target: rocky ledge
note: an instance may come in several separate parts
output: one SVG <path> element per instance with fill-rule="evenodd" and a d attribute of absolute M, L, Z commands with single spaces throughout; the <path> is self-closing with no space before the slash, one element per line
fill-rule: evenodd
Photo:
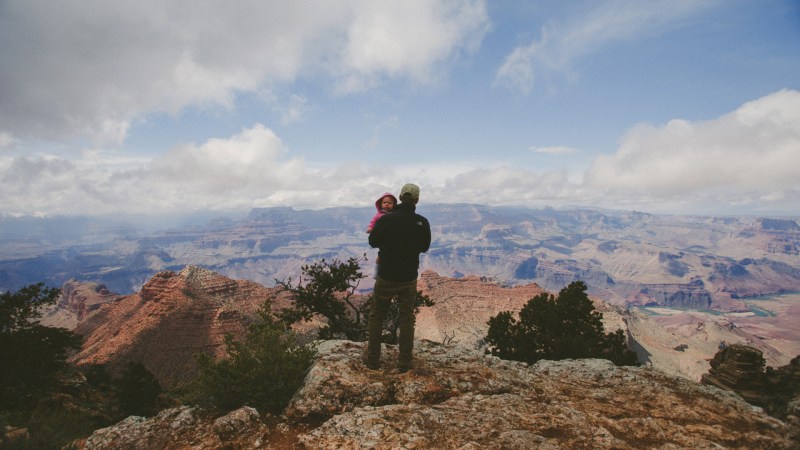
<path fill-rule="evenodd" d="M 318 356 L 304 383 L 281 418 L 260 416 L 249 407 L 216 418 L 191 407 L 169 409 L 150 419 L 131 417 L 109 428 L 98 430 L 82 445 L 87 449 L 191 448 L 196 449 L 237 448 L 282 448 L 317 449 L 366 448 L 513 449 L 536 448 L 562 449 L 709 448 L 786 449 L 798 448 L 798 428 L 769 416 L 730 392 L 668 375 L 650 368 L 617 367 L 602 359 L 541 361 L 533 365 L 505 361 L 462 348 L 423 341 L 416 343 L 414 369 L 400 375 L 395 368 L 397 349 L 389 345 L 383 353 L 382 370 L 368 370 L 361 361 L 365 344 L 346 341 L 327 341 L 320 343 Z"/>

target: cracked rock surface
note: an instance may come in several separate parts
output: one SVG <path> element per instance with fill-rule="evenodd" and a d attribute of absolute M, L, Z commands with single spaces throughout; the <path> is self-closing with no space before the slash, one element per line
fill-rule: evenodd
<path fill-rule="evenodd" d="M 285 417 L 260 416 L 255 410 L 246 407 L 218 418 L 188 406 L 163 411 L 151 419 L 131 417 L 113 426 L 98 430 L 85 442 L 84 448 L 99 449 L 256 449 L 636 449 L 800 449 L 797 421 L 784 422 L 769 416 L 733 393 L 648 368 L 617 367 L 601 359 L 542 361 L 532 365 L 505 361 L 459 346 L 447 346 L 424 340 L 415 342 L 414 369 L 402 374 L 397 373 L 397 347 L 384 345 L 380 370 L 368 370 L 361 360 L 366 344 L 347 341 L 326 341 L 319 343 L 318 356 L 303 385 L 285 411 Z"/>
<path fill-rule="evenodd" d="M 617 367 L 605 360 L 594 359 L 539 362 L 533 365 L 502 360 L 457 346 L 445 346 L 428 341 L 416 342 L 414 369 L 398 375 L 396 346 L 384 346 L 380 370 L 369 370 L 361 363 L 364 344 L 345 341 L 328 341 L 321 344 L 319 359 L 285 413 L 293 421 L 324 420 L 323 424 L 298 438 L 306 448 L 632 448 L 797 448 L 796 429 L 763 413 L 731 393 L 647 368 Z"/>

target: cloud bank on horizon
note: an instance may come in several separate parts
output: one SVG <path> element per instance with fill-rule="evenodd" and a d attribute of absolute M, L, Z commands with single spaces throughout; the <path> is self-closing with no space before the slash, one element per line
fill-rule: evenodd
<path fill-rule="evenodd" d="M 422 186 L 423 202 L 462 202 L 540 207 L 591 206 L 665 213 L 798 215 L 800 204 L 800 6 L 791 1 L 694 1 L 632 2 L 619 0 L 570 2 L 487 2 L 476 0 L 377 2 L 365 0 L 239 4 L 215 1 L 59 2 L 6 0 L 0 10 L 0 215 L 151 213 L 240 210 L 268 206 L 310 208 L 371 205 L 376 195 L 413 180 Z"/>

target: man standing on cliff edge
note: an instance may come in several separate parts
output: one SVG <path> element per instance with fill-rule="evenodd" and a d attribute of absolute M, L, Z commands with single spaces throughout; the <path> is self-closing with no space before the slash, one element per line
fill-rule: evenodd
<path fill-rule="evenodd" d="M 380 262 L 374 288 L 373 299 L 368 326 L 369 337 L 366 364 L 371 369 L 379 369 L 380 362 L 382 326 L 392 299 L 397 298 L 399 309 L 399 358 L 398 367 L 400 374 L 411 369 L 415 321 L 414 308 L 416 298 L 419 261 L 419 254 L 428 251 L 431 240 L 431 232 L 428 220 L 415 212 L 420 192 L 419 187 L 414 184 L 407 184 L 402 187 L 399 198 L 401 203 L 392 212 L 385 215 L 377 221 L 369 237 L 369 246 L 380 249 L 378 255 Z"/>

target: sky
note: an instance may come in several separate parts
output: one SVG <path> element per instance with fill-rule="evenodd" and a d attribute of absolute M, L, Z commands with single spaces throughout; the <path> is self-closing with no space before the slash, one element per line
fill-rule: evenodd
<path fill-rule="evenodd" d="M 413 182 L 421 187 L 420 212 L 426 203 L 471 203 L 535 207 L 595 207 L 667 214 L 798 216 L 800 209 L 800 3 L 795 0 L 491 0 L 351 0 L 274 2 L 205 0 L 0 0 L 0 216 L 116 215 L 157 215 L 245 211 L 253 207 L 289 206 L 301 209 L 371 205 L 385 190 L 397 194 L 404 183 Z"/>

